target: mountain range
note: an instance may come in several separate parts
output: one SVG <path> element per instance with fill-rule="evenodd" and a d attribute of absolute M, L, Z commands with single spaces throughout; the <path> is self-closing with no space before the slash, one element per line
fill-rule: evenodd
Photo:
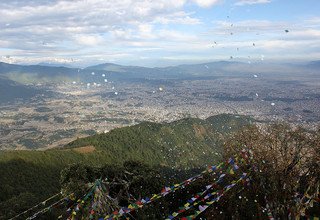
<path fill-rule="evenodd" d="M 125 66 L 111 63 L 107 63 L 86 67 L 88 68 L 73 68 L 60 66 L 36 65 L 23 65 L 11 64 L 0 62 L 0 104 L 18 99 L 25 100 L 43 94 L 50 95 L 54 94 L 47 91 L 45 85 L 76 82 L 81 83 L 95 82 L 103 75 L 109 79 L 107 80 L 132 81 L 157 80 L 158 79 L 174 80 L 193 79 L 209 77 L 229 77 L 235 76 L 240 77 L 246 74 L 268 74 L 269 76 L 278 75 L 289 76 L 295 74 L 301 74 L 308 75 L 317 74 L 320 66 L 320 61 L 313 61 L 306 64 L 295 65 L 293 64 L 275 64 L 259 62 L 252 64 L 240 62 L 222 61 L 214 62 L 198 64 L 182 65 L 158 68 L 158 67 L 153 68 L 134 66 Z M 41 89 L 38 88 L 41 84 Z"/>

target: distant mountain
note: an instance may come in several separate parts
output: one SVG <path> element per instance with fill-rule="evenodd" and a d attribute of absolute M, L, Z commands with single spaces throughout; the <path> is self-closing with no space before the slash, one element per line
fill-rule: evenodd
<path fill-rule="evenodd" d="M 103 83 L 104 81 L 104 77 L 106 77 L 110 80 L 132 80 L 150 78 L 167 78 L 172 76 L 175 74 L 168 72 L 166 72 L 151 68 L 140 67 L 124 66 L 113 64 L 103 64 L 82 69 L 78 68 L 59 67 L 53 66 L 33 65 L 27 66 L 23 65 L 9 64 L 0 62 L 0 76 L 19 83 L 24 84 L 53 84 L 65 82 L 70 82 L 70 83 L 74 81 L 86 83 L 100 82 Z"/>
<path fill-rule="evenodd" d="M 61 67 L 74 68 L 72 65 L 65 63 L 60 63 L 48 62 L 50 63 L 46 62 L 40 62 L 42 63 L 38 63 L 37 65 L 42 66 L 57 67 Z"/>
<path fill-rule="evenodd" d="M 24 84 L 48 83 L 55 83 L 65 81 L 70 81 L 74 80 L 79 77 L 78 69 L 63 67 L 57 67 L 37 65 L 30 65 L 30 66 L 10 64 L 2 63 L 0 61 L 0 75 L 14 81 Z"/>
<path fill-rule="evenodd" d="M 153 68 L 134 66 L 126 66 L 110 63 L 106 63 L 88 67 L 83 69 L 78 68 L 60 67 L 55 66 L 34 65 L 27 66 L 3 63 L 0 62 L 0 76 L 6 77 L 8 79 L 22 84 L 53 83 L 80 81 L 84 83 L 104 82 L 104 76 L 111 80 L 133 81 L 142 80 L 157 80 L 162 79 L 166 80 L 175 79 L 190 79 L 200 77 L 220 77 L 235 76 L 239 77 L 246 76 L 243 74 L 257 74 L 255 73 L 274 75 L 282 74 L 283 76 L 287 74 L 307 74 L 319 68 L 319 61 L 314 61 L 307 65 L 275 64 L 263 62 L 249 63 L 229 61 L 220 61 L 197 64 L 191 64 L 157 68 Z"/>
<path fill-rule="evenodd" d="M 170 67 L 161 68 L 164 69 L 162 70 L 169 71 L 183 73 L 186 75 L 199 76 L 215 76 L 223 74 L 224 75 L 226 74 L 228 69 L 231 67 L 246 69 L 248 68 L 248 64 L 239 62 L 222 61 L 218 61 L 216 62 L 212 62 L 196 64 L 187 64 Z"/>
<path fill-rule="evenodd" d="M 126 71 L 126 66 L 118 65 L 119 64 L 107 63 L 102 63 L 104 64 L 100 64 L 92 66 L 87 67 L 86 69 L 95 70 L 101 70 L 117 72 L 126 72 L 127 70 Z"/>
<path fill-rule="evenodd" d="M 253 62 L 221 61 L 214 61 L 216 62 L 211 62 L 196 64 L 187 64 L 175 66 L 150 68 L 135 66 L 125 66 L 109 63 L 101 64 L 94 66 L 87 67 L 86 70 L 112 71 L 117 78 L 122 79 L 163 79 L 186 79 L 202 77 L 202 78 L 211 77 L 226 77 L 231 76 L 242 77 L 247 77 L 247 74 L 267 74 L 270 76 L 286 75 L 299 74 L 303 73 L 307 75 L 310 71 L 310 66 L 286 63 L 272 63 L 259 61 Z M 317 68 L 317 63 L 313 61 L 311 65 L 313 68 Z"/>
<path fill-rule="evenodd" d="M 308 63 L 307 66 L 307 67 L 317 69 L 320 71 L 320 60 L 316 61 L 313 61 Z"/>
<path fill-rule="evenodd" d="M 30 86 L 23 85 L 14 81 L 10 80 L 7 79 L 0 76 L 0 104 L 11 102 L 17 99 L 25 101 L 30 99 L 38 95 L 42 95 L 43 94 L 48 95 L 52 93 L 46 91 L 42 89 L 35 88 Z"/>
<path fill-rule="evenodd" d="M 14 101 L 18 99 L 23 100 L 29 100 L 29 99 L 39 95 L 53 95 L 53 92 L 47 90 L 43 87 L 41 88 L 34 86 L 35 84 L 58 83 L 65 81 L 73 81 L 79 78 L 78 75 L 77 69 L 72 69 L 64 67 L 51 67 L 36 65 L 27 66 L 21 65 L 9 64 L 0 62 L 0 104 Z"/>
<path fill-rule="evenodd" d="M 247 64 L 245 63 L 232 61 L 215 61 L 217 62 L 212 62 L 196 64 L 187 64 L 179 65 L 176 67 L 183 69 L 197 68 L 206 69 L 214 68 L 218 69 L 219 68 L 223 68 L 228 66 L 237 65 L 241 64 L 247 66 Z"/>
<path fill-rule="evenodd" d="M 245 71 L 250 69 L 250 65 L 246 63 L 239 62 L 223 61 L 214 62 L 195 64 L 187 64 L 175 66 L 163 67 L 157 67 L 153 68 L 134 66 L 125 66 L 109 63 L 101 64 L 87 67 L 86 70 L 90 70 L 95 71 L 95 70 L 106 71 L 111 71 L 115 73 L 119 73 L 116 76 L 122 79 L 130 79 L 139 78 L 150 79 L 148 78 L 157 79 L 182 79 L 198 77 L 219 76 L 224 76 L 231 75 L 240 70 Z"/>
<path fill-rule="evenodd" d="M 116 64 L 110 63 L 104 63 L 106 64 L 101 64 L 87 67 L 86 70 L 99 71 L 105 71 L 110 72 L 115 74 L 111 75 L 116 78 L 123 79 L 145 79 L 147 78 L 162 79 L 166 78 L 167 79 L 183 77 L 185 75 L 180 72 L 174 71 L 172 71 L 167 68 L 152 68 L 136 66 L 124 66 Z"/>

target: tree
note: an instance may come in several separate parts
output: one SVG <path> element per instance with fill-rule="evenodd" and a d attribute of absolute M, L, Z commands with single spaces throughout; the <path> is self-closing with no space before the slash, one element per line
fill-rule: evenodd
<path fill-rule="evenodd" d="M 300 127 L 295 128 L 285 124 L 275 124 L 261 127 L 254 125 L 241 130 L 225 141 L 225 157 L 229 157 L 233 155 L 238 155 L 244 150 L 252 154 L 252 158 L 246 172 L 251 173 L 251 186 L 246 188 L 242 193 L 246 199 L 240 201 L 237 193 L 232 194 L 226 199 L 229 201 L 238 201 L 231 208 L 229 203 L 220 208 L 227 210 L 231 213 L 239 214 L 239 219 L 243 218 L 248 219 L 255 219 L 259 217 L 265 217 L 269 209 L 274 218 L 288 219 L 288 216 L 320 214 L 313 211 L 312 206 L 313 199 L 317 199 L 320 180 L 319 170 L 319 138 L 320 130 L 313 132 L 308 131 Z M 240 211 L 244 209 L 250 215 L 245 215 Z"/>

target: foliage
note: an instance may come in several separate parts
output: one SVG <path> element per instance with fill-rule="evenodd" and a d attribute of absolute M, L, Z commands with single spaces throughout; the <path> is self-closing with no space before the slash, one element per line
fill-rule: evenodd
<path fill-rule="evenodd" d="M 22 193 L 16 196 L 12 197 L 4 203 L 1 203 L 0 206 L 0 210 L 4 210 L 2 215 L 0 215 L 0 219 L 5 219 L 9 217 L 10 216 L 14 216 L 26 210 L 30 207 L 30 203 L 32 204 L 34 200 L 38 199 L 37 198 L 34 194 L 27 192 L 26 193 Z"/>
<path fill-rule="evenodd" d="M 0 162 L 0 210 L 0 219 L 6 219 L 15 215 L 25 210 L 51 195 L 55 193 L 59 190 L 59 170 L 54 168 L 54 167 L 37 165 L 27 162 L 21 159 L 16 159 L 6 162 Z"/>
<path fill-rule="evenodd" d="M 141 160 L 148 164 L 161 164 L 176 168 L 183 167 L 192 168 L 207 165 L 221 158 L 216 154 L 222 152 L 221 146 L 222 144 L 221 138 L 227 134 L 251 123 L 252 119 L 248 117 L 224 114 L 222 115 L 214 116 L 204 120 L 189 118 L 184 119 L 170 123 L 158 124 L 157 123 L 145 122 L 134 126 L 115 129 L 106 134 L 99 134 L 86 138 L 78 139 L 70 143 L 66 147 L 71 148 L 92 145 L 103 152 L 107 151 L 111 158 L 112 162 L 122 161 L 130 159 Z"/>
<path fill-rule="evenodd" d="M 74 164 L 62 170 L 60 180 L 64 194 L 67 195 L 76 192 L 76 197 L 81 197 L 88 189 L 87 183 L 93 183 L 97 178 L 109 183 L 111 196 L 116 197 L 120 204 L 124 198 L 128 203 L 129 194 L 124 194 L 129 192 L 132 197 L 137 199 L 148 194 L 159 191 L 164 184 L 165 183 L 163 178 L 160 174 L 161 170 L 137 161 L 127 161 L 121 166 L 116 166 L 107 165 L 100 167 L 93 167 L 80 164 Z"/>
<path fill-rule="evenodd" d="M 113 203 L 108 205 L 111 207 L 124 207 L 136 201 L 156 193 L 160 192 L 163 186 L 181 182 L 182 179 L 178 178 L 174 178 L 166 179 L 167 174 L 165 169 L 158 167 L 152 167 L 141 162 L 137 161 L 126 161 L 123 165 L 116 168 L 112 166 L 96 167 L 85 166 L 82 164 L 75 164 L 65 169 L 61 173 L 62 190 L 66 195 L 80 191 L 76 187 L 81 187 L 81 193 L 75 198 L 83 198 L 84 192 L 89 192 L 91 188 L 92 184 L 87 185 L 86 183 L 91 182 L 93 183 L 96 179 L 100 179 L 104 184 L 107 189 L 104 193 L 112 198 Z M 189 199 L 190 195 L 204 190 L 204 186 L 215 180 L 214 177 L 207 174 L 204 178 L 201 178 L 191 185 L 188 185 L 176 192 L 160 199 L 130 214 L 136 219 L 144 219 L 148 220 L 153 219 L 163 219 L 167 217 L 168 213 L 176 211 L 182 203 Z M 87 206 L 90 206 L 91 202 L 88 202 L 88 205 L 81 208 L 81 210 L 77 212 L 77 218 L 89 218 L 88 214 L 90 210 Z M 108 212 L 103 212 L 102 216 L 115 211 L 110 209 Z M 189 178 L 191 174 L 190 172 L 186 174 Z"/>
<path fill-rule="evenodd" d="M 218 209 L 226 213 L 225 218 L 231 218 L 230 214 L 237 219 L 254 219 L 266 217 L 266 208 L 269 207 L 273 216 L 278 219 L 288 219 L 289 212 L 293 216 L 302 214 L 319 216 L 319 204 L 313 204 L 318 207 L 312 208 L 310 202 L 303 205 L 299 199 L 306 195 L 318 197 L 317 192 L 320 182 L 319 140 L 320 130 L 314 132 L 310 132 L 299 127 L 295 128 L 285 124 L 275 124 L 261 127 L 256 126 L 252 126 L 242 130 L 231 137 L 225 144 L 225 157 L 237 154 L 243 149 L 249 150 L 253 154 L 252 166 L 249 166 L 246 171 L 251 173 L 251 186 L 245 189 L 241 194 L 235 193 L 228 196 L 224 201 L 223 205 Z M 217 211 L 211 211 L 207 216 L 217 216 Z M 241 195 L 243 199 L 239 199 L 239 195 Z M 305 203 L 306 199 L 302 200 Z M 243 210 L 246 210 L 244 214 Z"/>
<path fill-rule="evenodd" d="M 208 149 L 210 144 L 224 143 L 224 155 L 225 159 L 235 155 L 241 155 L 243 148 L 252 155 L 248 166 L 240 166 L 240 172 L 250 173 L 250 185 L 244 187 L 238 185 L 224 195 L 218 203 L 213 206 L 200 216 L 209 219 L 266 219 L 268 207 L 275 218 L 287 219 L 290 211 L 292 216 L 302 212 L 308 215 L 319 215 L 319 204 L 315 203 L 314 207 L 310 207 L 310 203 L 303 204 L 297 200 L 307 193 L 311 196 L 316 196 L 316 188 L 319 184 L 320 170 L 319 158 L 320 154 L 320 130 L 314 131 L 307 131 L 302 128 L 281 124 L 257 126 L 253 125 L 239 130 L 246 123 L 240 119 L 234 118 L 228 121 L 228 115 L 223 115 L 215 118 L 210 118 L 205 121 L 196 119 L 185 119 L 169 124 L 143 123 L 139 125 L 115 130 L 107 134 L 97 135 L 70 143 L 67 149 L 43 151 L 25 151 L 7 152 L 0 154 L 1 167 L 0 172 L 1 183 L 0 188 L 1 201 L 0 206 L 1 213 L 0 218 L 8 218 L 55 193 L 60 191 L 60 186 L 65 196 L 73 192 L 75 197 L 80 198 L 88 191 L 88 183 L 94 183 L 97 178 L 108 184 L 109 195 L 116 200 L 118 206 L 126 206 L 131 202 L 160 191 L 163 186 L 179 182 L 199 172 L 197 160 L 189 166 L 178 157 L 173 156 L 165 160 L 159 158 L 167 157 L 169 152 L 173 155 L 178 153 L 171 150 L 171 146 L 186 144 L 184 149 L 191 158 L 199 155 L 196 151 Z M 208 175 L 183 189 L 177 192 L 159 200 L 134 213 L 135 219 L 163 219 L 168 214 L 178 210 L 193 194 L 204 190 L 206 185 L 214 182 L 213 176 Z M 95 147 L 95 151 L 86 154 L 78 152 L 76 147 L 91 145 Z M 46 218 L 51 215 L 56 217 L 59 213 L 63 213 L 62 209 L 41 217 Z M 230 127 L 238 131 L 234 133 L 229 133 Z M 217 163 L 218 159 L 211 158 L 213 163 Z M 213 152 L 220 149 L 210 147 Z M 125 150 L 132 152 L 130 156 Z M 180 167 L 172 166 L 178 163 Z M 152 160 L 148 159 L 149 153 Z M 203 161 L 204 166 L 208 161 Z M 169 163 L 173 159 L 177 161 Z"/>

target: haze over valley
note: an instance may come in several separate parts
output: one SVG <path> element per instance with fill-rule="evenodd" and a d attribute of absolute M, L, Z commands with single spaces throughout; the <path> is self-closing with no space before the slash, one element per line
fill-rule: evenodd
<path fill-rule="evenodd" d="M 136 124 L 143 121 L 160 122 L 170 122 L 187 117 L 205 118 L 222 113 L 238 114 L 252 116 L 261 122 L 280 121 L 301 125 L 311 128 L 315 128 L 320 117 L 320 85 L 319 62 L 315 61 L 298 65 L 260 62 L 254 64 L 222 61 L 201 64 L 183 65 L 160 68 L 151 68 L 132 66 L 123 66 L 109 63 L 83 68 L 54 67 L 38 65 L 28 66 L 12 65 L 4 63 L 0 63 L 0 82 L 7 87 L 1 87 L 0 124 L 0 140 L 2 149 L 36 149 L 60 147 L 77 138 L 99 133 L 105 133 L 114 128 Z"/>

